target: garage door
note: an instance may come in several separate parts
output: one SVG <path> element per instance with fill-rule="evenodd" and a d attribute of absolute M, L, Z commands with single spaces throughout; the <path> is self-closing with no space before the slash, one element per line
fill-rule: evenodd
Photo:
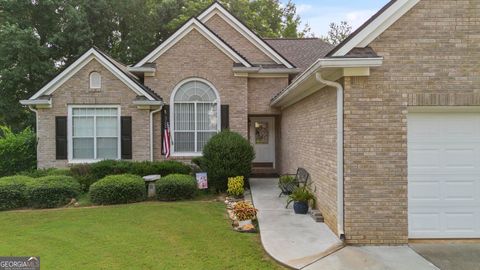
<path fill-rule="evenodd" d="M 409 238 L 480 238 L 480 113 L 409 113 L 408 118 L 408 196 Z"/>

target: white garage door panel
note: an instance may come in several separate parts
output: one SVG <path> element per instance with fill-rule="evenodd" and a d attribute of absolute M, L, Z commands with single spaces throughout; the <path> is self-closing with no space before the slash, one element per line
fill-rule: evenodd
<path fill-rule="evenodd" d="M 408 113 L 408 162 L 409 238 L 480 238 L 480 113 Z"/>

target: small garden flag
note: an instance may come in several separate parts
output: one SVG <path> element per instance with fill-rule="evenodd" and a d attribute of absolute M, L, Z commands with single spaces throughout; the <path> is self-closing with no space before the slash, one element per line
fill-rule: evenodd
<path fill-rule="evenodd" d="M 207 173 L 203 172 L 199 173 L 196 173 L 196 175 L 197 185 L 198 189 L 207 189 L 208 187 Z"/>

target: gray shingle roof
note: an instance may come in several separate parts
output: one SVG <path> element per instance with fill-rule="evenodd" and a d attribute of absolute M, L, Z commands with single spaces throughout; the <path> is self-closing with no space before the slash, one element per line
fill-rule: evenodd
<path fill-rule="evenodd" d="M 355 48 L 354 48 L 344 56 L 341 57 L 344 58 L 372 58 L 379 57 L 375 51 L 370 47 L 365 47 L 363 48 L 357 47 Z"/>
<path fill-rule="evenodd" d="M 265 42 L 275 49 L 277 51 L 284 57 L 291 62 L 297 67 L 304 70 L 312 64 L 318 59 L 323 57 L 330 51 L 335 47 L 331 45 L 318 38 L 293 39 L 285 38 L 276 39 L 264 38 Z"/>

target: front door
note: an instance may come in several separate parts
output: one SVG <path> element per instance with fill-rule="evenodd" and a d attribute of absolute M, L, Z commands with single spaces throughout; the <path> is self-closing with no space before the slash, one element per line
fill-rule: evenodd
<path fill-rule="evenodd" d="M 253 162 L 261 165 L 275 167 L 275 117 L 250 117 L 250 141 L 254 147 L 256 156 Z"/>

